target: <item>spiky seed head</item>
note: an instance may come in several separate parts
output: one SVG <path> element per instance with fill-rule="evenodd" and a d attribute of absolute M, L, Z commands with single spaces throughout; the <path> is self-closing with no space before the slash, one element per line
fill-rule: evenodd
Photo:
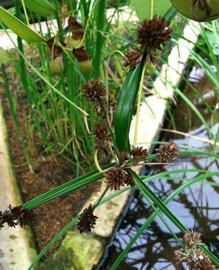
<path fill-rule="evenodd" d="M 98 217 L 93 214 L 93 208 L 91 204 L 88 208 L 84 209 L 82 213 L 80 214 L 78 224 L 77 222 L 77 227 L 81 234 L 82 233 L 87 233 L 91 232 L 91 230 L 95 227 L 96 223 L 96 221 Z"/>
<path fill-rule="evenodd" d="M 142 147 L 136 147 L 131 150 L 131 154 L 133 157 L 134 162 L 136 162 L 145 161 L 145 160 L 147 156 L 147 149 L 145 149 Z"/>
<path fill-rule="evenodd" d="M 169 40 L 171 37 L 172 28 L 170 26 L 168 22 L 167 22 L 163 19 L 155 17 L 156 18 L 154 18 L 150 20 L 145 20 L 140 23 L 137 32 L 137 40 L 141 47 L 146 49 L 149 51 L 153 51 L 157 49 L 160 50 L 167 40 Z"/>
<path fill-rule="evenodd" d="M 127 183 L 128 180 L 129 182 L 129 176 L 128 174 L 123 168 L 119 167 L 115 167 L 113 168 L 112 168 L 106 173 L 105 178 L 106 176 L 106 181 L 105 181 L 108 186 L 109 184 L 110 189 L 113 190 L 118 190 Z"/>
<path fill-rule="evenodd" d="M 179 152 L 179 148 L 177 144 L 173 142 L 172 142 L 161 145 L 157 150 L 156 148 L 157 155 L 155 159 L 156 162 L 161 163 L 167 163 L 173 161 L 177 156 Z"/>
<path fill-rule="evenodd" d="M 84 95 L 85 95 L 87 99 L 93 102 L 97 102 L 101 100 L 105 95 L 106 97 L 106 88 L 102 83 L 97 80 L 89 80 L 83 87 L 84 91 Z"/>

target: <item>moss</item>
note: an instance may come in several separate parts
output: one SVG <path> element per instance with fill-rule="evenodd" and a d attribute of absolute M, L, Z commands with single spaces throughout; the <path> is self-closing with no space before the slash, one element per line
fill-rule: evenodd
<path fill-rule="evenodd" d="M 54 256 L 50 259 L 49 259 L 44 263 L 41 265 L 40 269 L 43 270 L 68 270 L 73 270 L 75 269 L 73 264 L 72 257 L 72 249 L 68 248 L 67 249 L 63 248 L 62 247 L 59 251 L 59 253 Z"/>
<path fill-rule="evenodd" d="M 97 265 L 103 253 L 103 249 L 104 243 L 95 236 L 91 234 L 81 234 L 77 232 L 68 232 L 59 249 L 55 253 L 55 254 L 42 263 L 40 269 L 45 270 L 85 270 L 89 270 L 93 269 L 93 267 Z"/>

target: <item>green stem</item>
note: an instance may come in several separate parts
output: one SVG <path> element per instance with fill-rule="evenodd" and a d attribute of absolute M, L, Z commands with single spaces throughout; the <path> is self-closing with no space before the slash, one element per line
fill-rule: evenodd
<path fill-rule="evenodd" d="M 93 206 L 93 209 L 97 208 L 100 203 L 109 189 L 109 186 L 106 186 L 106 187 L 102 193 Z"/>
<path fill-rule="evenodd" d="M 20 71 L 19 73 L 21 81 L 23 85 L 24 89 L 28 99 L 29 100 L 31 101 L 31 97 L 29 93 L 29 88 L 27 79 L 27 75 L 26 71 L 25 62 L 23 58 L 22 58 L 20 54 L 19 53 Z M 21 19 L 21 15 L 19 3 L 19 0 L 14 0 L 15 9 L 16 17 L 19 19 Z M 17 37 L 18 47 L 19 51 L 23 54 L 24 54 L 24 50 L 22 40 L 20 37 Z"/>
<path fill-rule="evenodd" d="M 154 9 L 154 0 L 151 0 L 150 13 L 150 19 L 153 19 Z"/>
<path fill-rule="evenodd" d="M 96 26 L 96 47 L 94 59 L 93 63 L 94 65 L 94 69 L 93 76 L 94 80 L 99 78 L 101 61 L 102 50 L 105 38 L 104 39 L 103 33 L 105 25 L 106 17 L 106 0 L 100 0 L 96 7 L 97 11 Z"/>
<path fill-rule="evenodd" d="M 22 5 L 24 12 L 27 25 L 29 25 L 29 21 L 27 13 L 25 3 L 24 5 L 24 0 L 21 0 Z"/>

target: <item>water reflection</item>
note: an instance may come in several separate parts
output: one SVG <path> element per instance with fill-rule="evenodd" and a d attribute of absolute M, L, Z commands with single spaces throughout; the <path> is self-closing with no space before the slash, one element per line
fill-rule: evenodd
<path fill-rule="evenodd" d="M 217 256 L 219 255 L 219 188 L 214 186 L 202 184 L 195 184 L 191 187 L 186 189 L 184 193 L 167 205 L 168 207 L 190 230 L 194 229 L 202 233 L 202 239 Z M 178 244 L 158 217 L 157 217 L 151 225 L 141 236 L 133 246 L 130 251 L 124 262 L 118 269 L 124 270 L 129 269 L 143 270 L 150 269 L 157 270 L 166 269 L 168 270 L 177 269 L 174 260 L 174 251 L 178 248 Z M 151 209 L 146 200 L 140 195 L 137 192 L 129 207 L 127 214 L 115 236 L 115 238 L 111 247 L 106 261 L 104 265 L 101 269 L 110 269 L 110 265 L 114 262 L 119 253 L 125 248 L 137 231 L 150 215 Z M 179 159 L 174 166 L 164 168 L 167 169 L 189 169 L 196 168 L 201 169 L 208 168 L 208 171 L 219 172 L 218 162 L 209 158 L 194 157 L 190 161 L 183 159 Z M 161 179 L 157 179 L 150 184 L 151 189 L 161 198 L 163 199 L 173 192 L 177 188 L 181 185 L 181 180 Z M 191 172 L 187 173 L 180 173 L 172 175 L 173 178 L 186 179 L 190 179 L 200 174 L 198 173 Z M 175 232 L 178 237 L 182 236 L 177 228 L 169 222 L 171 229 Z M 206 180 L 219 183 L 219 175 Z M 183 140 L 176 140 L 176 142 L 181 144 Z M 187 139 L 189 144 L 191 139 Z"/>

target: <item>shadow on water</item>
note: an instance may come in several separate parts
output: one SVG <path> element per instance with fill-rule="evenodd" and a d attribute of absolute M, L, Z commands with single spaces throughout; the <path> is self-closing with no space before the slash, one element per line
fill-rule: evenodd
<path fill-rule="evenodd" d="M 208 185 L 199 183 L 188 188 L 179 196 L 168 204 L 168 208 L 176 215 L 187 228 L 201 232 L 203 241 L 215 255 L 219 257 L 219 188 L 213 185 Z M 174 262 L 175 250 L 179 248 L 178 244 L 157 216 L 151 225 L 141 236 L 133 246 L 127 256 L 118 269 L 123 270 L 163 270 L 161 269 L 172 270 L 177 269 Z M 137 191 L 129 206 L 127 213 L 114 237 L 112 244 L 108 249 L 108 253 L 103 263 L 97 270 L 108 270 L 119 254 L 127 245 L 131 239 L 149 216 L 151 212 L 151 208 L 146 201 Z M 184 93 L 190 98 L 203 115 L 207 121 L 212 123 L 212 111 L 214 111 L 215 117 L 219 117 L 216 108 L 218 101 L 213 91 L 211 83 L 205 78 L 203 72 L 198 68 L 193 68 L 190 76 L 191 86 L 186 86 Z M 175 123 L 176 129 L 183 132 L 189 132 L 190 135 L 209 139 L 208 134 L 200 121 L 182 100 L 174 111 Z M 218 172 L 218 176 L 211 177 L 207 180 L 213 183 L 219 183 L 219 160 L 197 156 L 178 158 L 174 165 L 166 167 L 164 170 L 181 169 L 204 169 L 210 172 Z M 166 198 L 170 194 L 181 185 L 182 181 L 176 179 L 190 179 L 195 177 L 201 173 L 194 172 L 184 173 L 173 174 L 167 179 L 157 179 L 150 184 L 151 189 L 162 199 Z M 206 142 L 202 140 L 198 140 L 192 136 L 187 137 L 165 132 L 164 141 L 174 140 L 178 145 L 185 145 L 199 149 L 213 151 Z M 183 237 L 178 230 L 171 222 L 167 222 L 178 237 Z M 216 134 L 219 128 L 219 124 L 216 120 L 212 127 L 212 133 Z M 190 88 L 195 85 L 203 95 L 199 96 Z M 205 105 L 206 101 L 209 106 L 207 111 Z M 176 180 L 171 180 L 171 177 Z M 168 220 L 163 216 L 166 221 Z M 172 128 L 170 124 L 169 128 Z"/>

